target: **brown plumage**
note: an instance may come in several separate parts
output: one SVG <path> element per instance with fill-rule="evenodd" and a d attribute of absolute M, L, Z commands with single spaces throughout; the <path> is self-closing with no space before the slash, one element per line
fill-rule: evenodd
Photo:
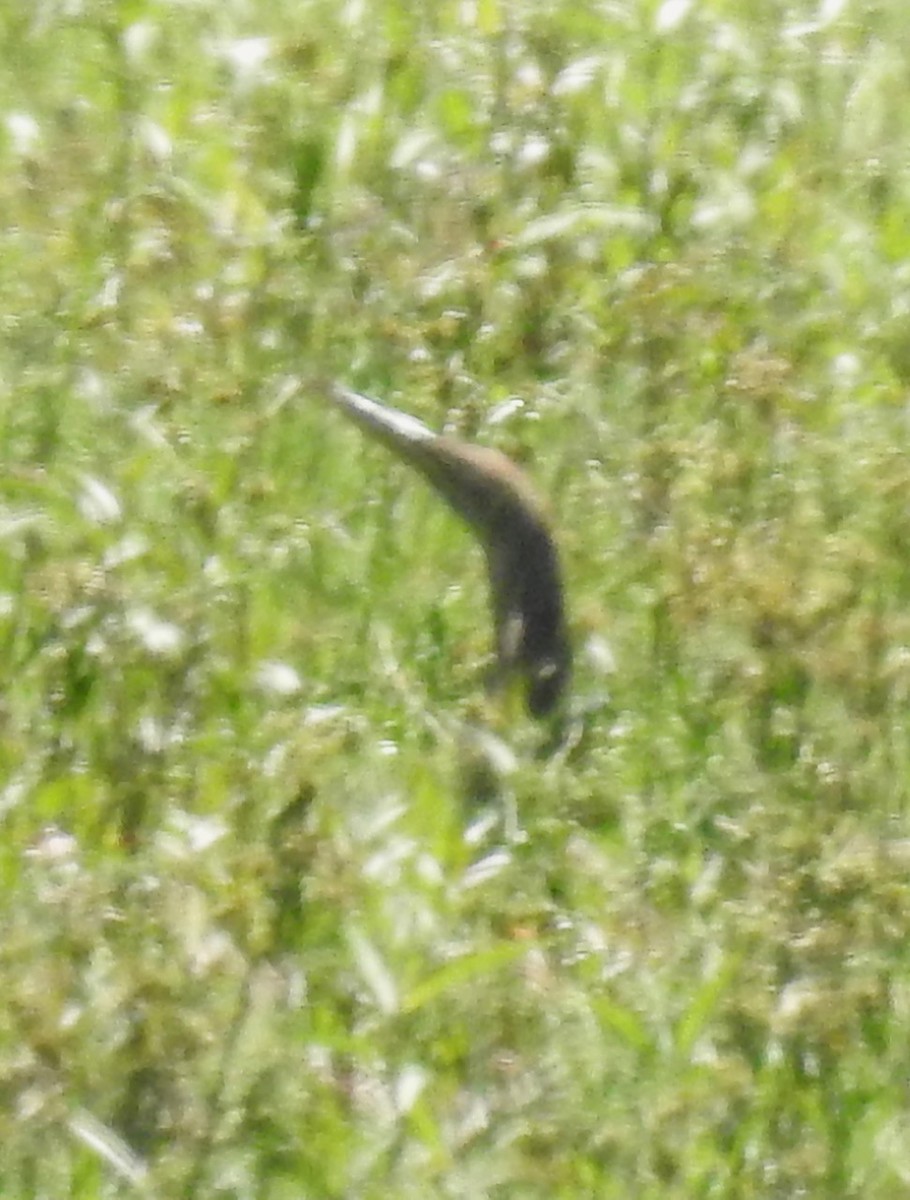
<path fill-rule="evenodd" d="M 393 451 L 396 456 L 419 471 L 475 533 L 485 552 L 490 583 L 499 674 L 504 678 L 518 674 L 525 682 L 528 708 L 535 717 L 545 715 L 557 704 L 565 688 L 571 668 L 571 654 L 565 618 L 560 567 L 557 551 L 541 506 L 523 472 L 501 452 L 434 433 L 419 420 L 352 391 L 337 383 L 327 387 L 328 398 L 350 418 Z"/>

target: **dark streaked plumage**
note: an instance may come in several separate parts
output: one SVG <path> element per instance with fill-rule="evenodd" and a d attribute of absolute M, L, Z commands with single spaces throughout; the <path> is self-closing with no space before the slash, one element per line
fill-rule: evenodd
<path fill-rule="evenodd" d="M 425 477 L 475 533 L 485 552 L 490 582 L 498 664 L 502 677 L 518 674 L 525 680 L 528 708 L 534 716 L 543 716 L 555 706 L 564 691 L 571 668 L 571 654 L 565 618 L 561 575 L 557 551 L 541 506 L 523 472 L 501 452 L 434 433 L 419 420 L 359 394 L 337 383 L 328 387 L 327 396 L 353 420 Z"/>

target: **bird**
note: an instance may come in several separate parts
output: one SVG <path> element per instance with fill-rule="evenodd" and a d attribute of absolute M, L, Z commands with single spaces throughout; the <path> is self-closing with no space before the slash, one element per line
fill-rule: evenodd
<path fill-rule="evenodd" d="M 500 686 L 517 677 L 524 685 L 527 709 L 536 718 L 545 717 L 560 705 L 571 674 L 572 652 L 568 630 L 560 558 L 545 510 L 526 474 L 506 455 L 495 449 L 436 433 L 415 417 L 358 393 L 337 382 L 330 382 L 319 389 L 334 406 L 424 478 L 473 532 L 484 551 L 490 588 L 497 665 L 495 679 Z"/>

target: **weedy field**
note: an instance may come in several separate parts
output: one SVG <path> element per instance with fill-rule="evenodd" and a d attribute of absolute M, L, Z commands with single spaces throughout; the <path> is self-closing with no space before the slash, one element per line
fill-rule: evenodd
<path fill-rule="evenodd" d="M 887 0 L 661 0 L 309 0 L 299 3 L 35 0 L 0 10 L 0 821 L 0 1190 L 5 1200 L 117 1197 L 709 1198 L 910 1196 L 910 460 L 906 451 L 910 378 L 910 31 L 903 5 Z M 552 727 L 483 691 L 491 639 L 479 550 L 433 494 L 321 403 L 315 382 L 333 377 L 521 461 L 551 504 L 565 565 L 577 665 L 568 712 Z"/>

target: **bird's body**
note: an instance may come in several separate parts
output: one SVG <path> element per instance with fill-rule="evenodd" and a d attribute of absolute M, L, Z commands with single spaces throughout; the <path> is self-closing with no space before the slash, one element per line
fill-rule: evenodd
<path fill-rule="evenodd" d="M 559 557 L 541 505 L 523 471 L 501 452 L 435 433 L 418 420 L 335 383 L 326 392 L 337 407 L 419 473 L 435 488 L 478 537 L 486 556 L 491 589 L 498 665 L 501 676 L 520 674 L 526 682 L 528 709 L 538 717 L 553 709 L 566 686 L 571 666 L 571 654 L 565 619 Z"/>

